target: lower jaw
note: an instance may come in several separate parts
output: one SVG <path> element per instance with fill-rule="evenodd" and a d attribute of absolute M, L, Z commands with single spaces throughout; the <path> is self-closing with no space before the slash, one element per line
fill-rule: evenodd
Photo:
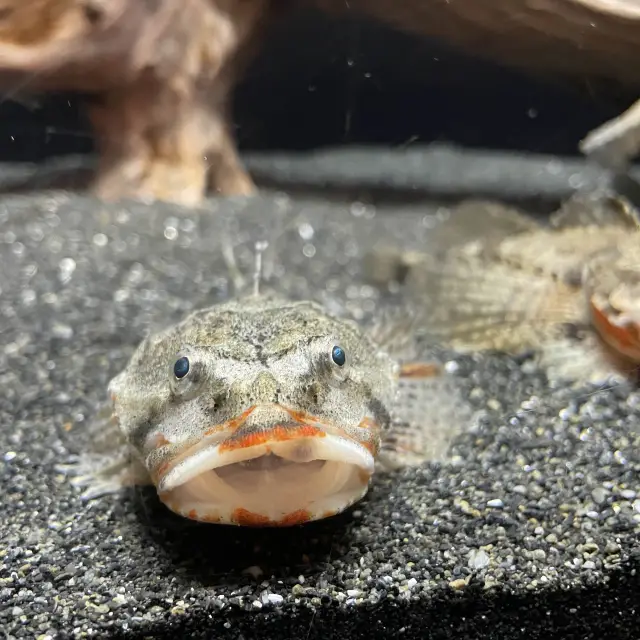
<path fill-rule="evenodd" d="M 270 471 L 246 472 L 240 476 L 241 469 L 228 469 L 224 467 L 204 473 L 185 484 L 158 496 L 172 512 L 189 519 L 203 522 L 254 527 L 288 527 L 331 517 L 344 511 L 364 497 L 368 490 L 370 475 L 356 466 L 330 461 L 315 461 L 307 464 L 324 463 L 320 468 L 307 472 L 301 467 L 296 478 L 296 469 L 289 468 L 289 473 Z M 241 480 L 234 478 L 234 470 Z M 305 465 L 291 465 L 296 468 Z"/>

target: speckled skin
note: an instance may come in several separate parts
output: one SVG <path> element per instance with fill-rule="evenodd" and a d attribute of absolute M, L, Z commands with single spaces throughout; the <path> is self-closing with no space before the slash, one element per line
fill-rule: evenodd
<path fill-rule="evenodd" d="M 298 418 L 283 426 L 294 436 L 301 423 L 320 424 L 322 431 L 344 434 L 376 455 L 380 448 L 381 432 L 389 428 L 398 366 L 364 334 L 355 323 L 330 316 L 314 302 L 291 302 L 272 296 L 252 296 L 197 311 L 178 324 L 143 341 L 124 370 L 108 385 L 116 419 L 127 440 L 157 486 L 173 461 L 208 435 L 219 433 L 227 447 L 249 447 L 260 436 L 266 437 L 282 419 L 280 406 Z M 174 361 L 183 356 L 189 357 L 190 371 L 184 378 L 178 379 L 173 372 Z M 333 345 L 340 345 L 347 354 L 347 362 L 340 368 L 331 361 Z M 251 420 L 247 414 L 255 407 L 263 408 L 258 419 Z M 181 506 L 169 503 L 170 508 L 181 513 Z M 191 514 L 193 519 L 204 519 L 206 514 Z"/>

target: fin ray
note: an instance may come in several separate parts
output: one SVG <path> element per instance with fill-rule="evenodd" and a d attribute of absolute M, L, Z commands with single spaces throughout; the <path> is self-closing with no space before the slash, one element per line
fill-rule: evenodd
<path fill-rule="evenodd" d="M 629 374 L 635 370 L 634 366 L 603 345 L 598 336 L 593 333 L 589 332 L 577 340 L 565 338 L 550 341 L 544 345 L 539 354 L 537 360 L 538 365 L 545 370 L 550 380 L 557 381 L 570 381 L 575 385 L 580 386 L 588 384 L 618 384 L 629 380 Z"/>
<path fill-rule="evenodd" d="M 133 454 L 113 415 L 111 403 L 104 402 L 98 409 L 92 420 L 78 428 L 84 430 L 82 439 L 86 446 L 86 451 L 78 455 L 71 456 L 67 462 L 56 465 L 56 471 L 69 477 L 72 485 L 83 490 L 80 496 L 82 500 L 90 500 L 105 495 L 115 493 L 127 486 L 150 484 L 151 480 L 145 467 Z"/>
<path fill-rule="evenodd" d="M 582 324 L 587 321 L 586 307 L 581 291 L 539 274 L 520 271 L 501 263 L 487 263 L 477 259 L 454 261 L 444 266 L 441 272 L 433 274 L 427 270 L 415 271 L 412 286 L 423 296 L 424 312 L 424 330 L 430 340 L 440 341 L 462 351 L 479 350 L 499 350 L 512 353 L 537 347 L 548 336 L 563 332 L 563 324 L 572 323 Z"/>
<path fill-rule="evenodd" d="M 407 466 L 415 466 L 430 461 L 440 461 L 445 459 L 450 447 L 456 436 L 473 425 L 476 419 L 475 413 L 462 396 L 452 376 L 446 373 L 439 375 L 401 378 L 391 427 L 385 435 L 379 458 L 381 469 L 387 471 Z"/>

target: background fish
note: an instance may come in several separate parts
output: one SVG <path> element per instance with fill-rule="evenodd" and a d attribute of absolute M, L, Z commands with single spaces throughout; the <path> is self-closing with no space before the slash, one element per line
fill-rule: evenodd
<path fill-rule="evenodd" d="M 515 210 L 491 203 L 467 203 L 452 214 L 450 228 L 444 232 L 450 239 L 442 253 L 412 259 L 414 266 L 407 277 L 410 287 L 423 297 L 424 329 L 432 338 L 461 351 L 496 350 L 515 354 L 533 350 L 551 377 L 596 382 L 628 376 L 640 363 L 638 297 L 640 290 L 640 236 L 636 214 L 627 203 L 616 198 L 579 196 L 566 203 L 545 226 Z M 465 229 L 472 229 L 471 216 L 484 222 L 484 233 L 471 236 Z"/>

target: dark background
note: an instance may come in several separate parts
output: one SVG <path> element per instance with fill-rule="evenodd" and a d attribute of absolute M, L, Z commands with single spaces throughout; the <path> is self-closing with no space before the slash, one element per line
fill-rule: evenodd
<path fill-rule="evenodd" d="M 274 28 L 265 47 L 237 92 L 235 112 L 241 149 L 301 150 L 346 143 L 396 145 L 444 141 L 479 147 L 577 155 L 576 145 L 586 132 L 626 108 L 637 96 L 614 86 L 597 85 L 583 78 L 574 81 L 543 79 L 456 53 L 434 42 L 393 31 L 387 27 L 363 21 L 334 21 L 314 13 L 298 15 Z M 91 152 L 92 142 L 78 96 L 51 95 L 19 103 L 13 102 L 9 92 L 0 105 L 0 161 L 32 161 L 62 154 Z"/>

